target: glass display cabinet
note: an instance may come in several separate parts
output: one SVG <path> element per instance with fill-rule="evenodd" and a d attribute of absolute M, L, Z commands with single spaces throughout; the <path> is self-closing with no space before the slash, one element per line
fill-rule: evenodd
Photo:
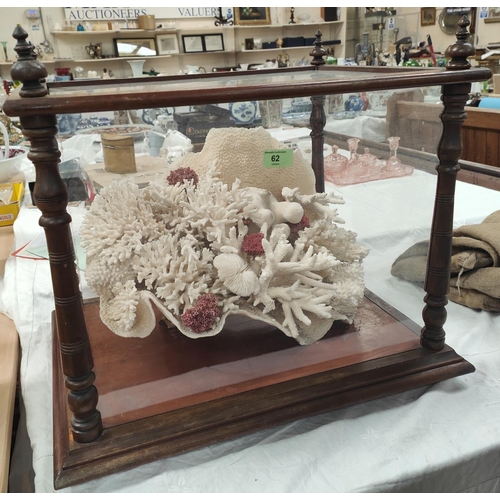
<path fill-rule="evenodd" d="M 317 34 L 311 66 L 246 72 L 81 82 L 50 86 L 50 95 L 43 81 L 48 72 L 33 56 L 27 33 L 18 26 L 14 32 L 19 57 L 12 70 L 12 78 L 23 82 L 19 95 L 8 99 L 3 110 L 10 116 L 18 116 L 31 147 L 29 156 L 36 168 L 37 176 L 34 194 L 47 239 L 55 303 L 53 319 L 54 441 L 54 481 L 57 489 L 295 419 L 433 383 L 473 371 L 474 367 L 445 343 L 445 323 L 450 264 L 455 184 L 461 150 L 461 128 L 472 82 L 487 80 L 492 75 L 487 68 L 471 68 L 467 60 L 475 51 L 467 41 L 468 19 L 460 20 L 456 42 L 447 50 L 447 68 L 337 67 L 324 65 L 320 34 Z M 150 337 L 126 339 L 111 334 L 100 320 L 98 301 L 83 302 L 75 261 L 65 188 L 58 170 L 60 155 L 57 140 L 56 114 L 203 105 L 307 97 L 313 102 L 310 119 L 311 159 L 318 194 L 325 191 L 323 151 L 326 95 L 442 86 L 442 134 L 438 148 L 437 183 L 426 276 L 423 326 L 416 324 L 368 289 L 352 325 L 335 323 L 326 336 L 315 344 L 302 346 L 269 325 L 241 316 L 232 316 L 221 335 L 193 340 L 171 332 L 156 310 L 156 327 Z"/>

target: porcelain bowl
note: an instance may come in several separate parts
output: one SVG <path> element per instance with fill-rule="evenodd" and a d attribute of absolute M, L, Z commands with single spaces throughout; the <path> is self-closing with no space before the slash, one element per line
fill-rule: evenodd
<path fill-rule="evenodd" d="M 0 182 L 6 182 L 19 172 L 20 166 L 23 159 L 27 157 L 29 149 L 21 146 L 12 146 L 8 148 L 10 153 L 10 158 L 4 160 L 0 160 Z M 2 158 L 5 150 L 5 146 L 1 146 L 0 149 L 1 153 L 0 158 Z"/>

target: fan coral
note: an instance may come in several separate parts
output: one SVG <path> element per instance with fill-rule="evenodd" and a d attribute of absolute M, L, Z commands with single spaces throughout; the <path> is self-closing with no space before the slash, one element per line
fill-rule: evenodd
<path fill-rule="evenodd" d="M 219 163 L 211 162 L 195 183 L 186 166 L 172 172 L 168 181 L 159 177 L 141 190 L 129 178 L 110 184 L 96 197 L 81 227 L 81 242 L 87 253 L 86 280 L 99 295 L 101 320 L 117 335 L 143 337 L 151 332 L 156 322 L 152 303 L 185 335 L 194 338 L 213 336 L 220 332 L 228 315 L 241 314 L 269 323 L 303 344 L 309 344 L 321 338 L 336 319 L 351 323 L 364 293 L 362 260 L 368 251 L 356 243 L 356 234 L 338 226 L 343 223 L 334 206 L 344 202 L 332 193 L 303 192 L 297 187 L 281 187 L 279 193 L 253 186 L 243 187 L 238 178 L 229 184 L 219 178 Z"/>
<path fill-rule="evenodd" d="M 225 287 L 237 296 L 243 297 L 247 297 L 259 289 L 259 281 L 257 276 L 248 263 L 241 257 L 233 253 L 228 254 L 221 254 L 214 258 L 214 265 L 218 272 L 218 276 L 222 281 Z"/>

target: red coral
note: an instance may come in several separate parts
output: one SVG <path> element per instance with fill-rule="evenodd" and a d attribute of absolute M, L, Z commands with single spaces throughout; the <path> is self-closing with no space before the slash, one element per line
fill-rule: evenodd
<path fill-rule="evenodd" d="M 171 185 L 175 185 L 179 183 L 183 183 L 185 180 L 189 181 L 193 181 L 193 185 L 197 185 L 198 181 L 198 177 L 195 171 L 188 167 L 186 168 L 179 168 L 170 172 L 167 178 L 167 182 Z"/>
<path fill-rule="evenodd" d="M 255 233 L 253 234 L 248 234 L 244 236 L 241 248 L 243 252 L 247 253 L 253 256 L 263 255 L 265 253 L 263 248 L 262 241 L 264 237 L 264 233 Z"/>
<path fill-rule="evenodd" d="M 218 299 L 216 295 L 212 293 L 207 293 L 205 294 L 200 296 L 196 304 L 196 306 L 203 305 L 209 306 L 214 308 L 217 307 L 218 303 Z"/>
<path fill-rule="evenodd" d="M 220 315 L 219 307 L 217 306 L 218 302 L 216 295 L 209 293 L 201 296 L 193 307 L 184 312 L 181 317 L 182 322 L 189 328 L 196 333 L 201 333 L 210 330 Z"/>
<path fill-rule="evenodd" d="M 290 224 L 289 222 L 289 228 L 290 226 L 291 233 L 297 233 L 302 230 L 306 228 L 310 227 L 310 222 L 307 216 L 304 214 L 300 222 L 296 224 Z"/>

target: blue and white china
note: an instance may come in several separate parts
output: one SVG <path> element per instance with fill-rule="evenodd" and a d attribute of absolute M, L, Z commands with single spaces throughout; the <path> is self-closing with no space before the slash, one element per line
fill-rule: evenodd
<path fill-rule="evenodd" d="M 345 102 L 345 111 L 353 111 L 358 112 L 362 111 L 365 103 L 361 97 L 356 95 L 350 95 L 348 99 Z"/>
<path fill-rule="evenodd" d="M 252 123 L 255 119 L 257 109 L 257 105 L 256 101 L 247 101 L 245 102 L 230 103 L 229 109 L 230 113 L 230 116 L 234 119 L 237 124 L 248 124 Z"/>

